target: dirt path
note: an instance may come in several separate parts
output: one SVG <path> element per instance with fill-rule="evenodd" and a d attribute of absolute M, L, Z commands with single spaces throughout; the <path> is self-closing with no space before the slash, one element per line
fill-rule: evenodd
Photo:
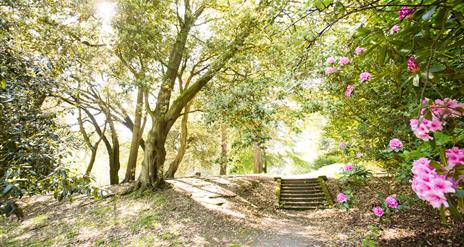
<path fill-rule="evenodd" d="M 358 207 L 347 212 L 339 209 L 330 209 L 315 211 L 283 211 L 275 208 L 274 183 L 272 177 L 260 176 L 184 178 L 169 181 L 172 185 L 171 189 L 140 194 L 134 193 L 124 196 L 115 196 L 97 201 L 84 197 L 78 197 L 72 202 L 57 202 L 49 196 L 43 196 L 26 199 L 22 202 L 28 215 L 23 222 L 2 219 L 0 225 L 0 246 L 244 246 L 359 246 L 365 237 L 376 233 L 383 246 L 414 246 L 418 243 L 425 246 L 462 246 L 464 237 L 460 226 L 442 227 L 436 212 L 420 207 L 411 209 L 380 224 L 370 211 L 375 193 L 383 189 L 383 193 L 392 193 L 384 189 L 393 187 L 386 184 L 385 179 L 374 181 L 361 193 L 364 197 Z"/>

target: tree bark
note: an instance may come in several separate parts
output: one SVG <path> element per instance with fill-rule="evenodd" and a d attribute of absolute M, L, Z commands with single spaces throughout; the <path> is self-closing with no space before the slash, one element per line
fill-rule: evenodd
<path fill-rule="evenodd" d="M 227 130 L 225 126 L 224 125 L 221 129 L 221 149 L 220 168 L 220 175 L 226 175 L 227 173 Z"/>
<path fill-rule="evenodd" d="M 166 174 L 166 178 L 173 178 L 179 167 L 179 166 L 183 159 L 186 151 L 187 150 L 188 128 L 188 117 L 191 105 L 191 103 L 189 103 L 184 110 L 184 112 L 181 123 L 181 125 L 180 146 L 175 158 L 171 163 Z"/>
<path fill-rule="evenodd" d="M 118 174 L 120 167 L 120 163 L 119 154 L 120 156 L 119 147 L 119 142 L 116 130 L 114 124 L 114 123 L 110 114 L 107 114 L 107 117 L 110 128 L 111 133 L 112 145 L 112 149 L 108 150 L 110 157 L 110 183 L 111 185 L 118 184 L 119 182 L 119 178 Z"/>
<path fill-rule="evenodd" d="M 135 173 L 138 154 L 138 150 L 142 133 L 141 129 L 143 100 L 143 88 L 139 86 L 137 96 L 135 113 L 134 126 L 132 132 L 132 137 L 129 156 L 124 181 L 125 182 L 135 181 Z"/>
<path fill-rule="evenodd" d="M 194 22 L 203 11 L 204 5 L 192 15 L 186 0 L 185 17 L 170 54 L 166 72 L 163 77 L 163 81 L 159 90 L 155 110 L 150 112 L 152 120 L 152 126 L 145 144 L 146 146 L 144 157 L 144 161 L 139 179 L 139 184 L 143 189 L 149 187 L 156 187 L 164 185 L 164 165 L 166 153 L 165 148 L 165 144 L 166 138 L 173 124 L 180 115 L 182 111 L 185 107 L 195 96 L 226 64 L 238 51 L 242 46 L 256 23 L 254 19 L 251 21 L 245 21 L 242 25 L 246 25 L 245 29 L 237 35 L 225 52 L 208 66 L 209 69 L 196 80 L 196 82 L 182 92 L 170 106 L 172 92 L 184 51 L 188 34 Z"/>
<path fill-rule="evenodd" d="M 97 149 L 95 148 L 91 148 L 91 155 L 90 160 L 89 162 L 85 173 L 87 176 L 90 175 L 90 174 L 92 170 L 96 159 Z"/>
<path fill-rule="evenodd" d="M 257 142 L 253 142 L 252 151 L 253 149 L 254 159 L 254 172 L 257 173 L 262 173 L 263 171 L 263 159 L 262 150 L 258 143 Z"/>

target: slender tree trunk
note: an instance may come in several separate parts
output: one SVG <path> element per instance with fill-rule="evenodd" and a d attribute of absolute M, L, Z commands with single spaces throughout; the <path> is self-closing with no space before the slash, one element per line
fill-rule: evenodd
<path fill-rule="evenodd" d="M 114 123 L 110 115 L 108 114 L 107 116 L 109 125 L 110 127 L 112 143 L 112 146 L 111 153 L 109 149 L 110 161 L 110 183 L 111 185 L 118 184 L 119 182 L 119 178 L 118 173 L 120 168 L 120 164 L 119 155 L 120 155 L 119 148 L 119 142 L 116 130 L 114 124 Z"/>
<path fill-rule="evenodd" d="M 91 148 L 91 155 L 90 160 L 89 162 L 85 173 L 86 175 L 90 175 L 91 172 L 96 159 L 97 149 L 95 148 Z"/>
<path fill-rule="evenodd" d="M 254 161 L 255 167 L 254 172 L 257 173 L 262 173 L 263 171 L 263 159 L 262 150 L 258 143 L 256 142 L 254 142 L 252 148 L 254 156 Z"/>
<path fill-rule="evenodd" d="M 227 130 L 225 126 L 224 125 L 221 129 L 221 149 L 220 168 L 220 175 L 226 175 L 227 173 Z"/>
<path fill-rule="evenodd" d="M 184 110 L 184 114 L 181 121 L 181 128 L 180 145 L 179 149 L 175 158 L 171 163 L 167 172 L 166 173 L 166 178 L 173 178 L 179 167 L 179 166 L 183 159 L 187 148 L 188 130 L 188 117 L 191 105 L 191 103 L 189 103 Z"/>
<path fill-rule="evenodd" d="M 132 133 L 132 137 L 130 151 L 125 175 L 124 182 L 135 181 L 135 174 L 138 152 L 138 148 L 139 148 L 142 131 L 141 130 L 143 99 L 143 88 L 139 86 L 137 96 L 135 114 L 134 125 Z"/>

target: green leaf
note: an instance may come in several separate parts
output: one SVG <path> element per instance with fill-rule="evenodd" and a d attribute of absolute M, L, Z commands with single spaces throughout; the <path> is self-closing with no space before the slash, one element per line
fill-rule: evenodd
<path fill-rule="evenodd" d="M 2 194 L 3 195 L 7 194 L 10 190 L 11 192 L 11 188 L 12 190 L 14 186 L 11 184 L 7 184 L 9 185 L 5 185 L 7 186 L 3 189 Z"/>
<path fill-rule="evenodd" d="M 5 89 L 6 87 L 6 81 L 7 80 L 3 79 L 0 81 L 0 87 L 1 89 Z"/>
<path fill-rule="evenodd" d="M 446 69 L 446 66 L 442 64 L 432 64 L 429 68 L 429 72 L 432 72 L 433 73 L 442 71 Z"/>
<path fill-rule="evenodd" d="M 442 133 L 443 132 L 437 132 L 433 134 L 436 142 L 436 145 L 442 146 L 448 143 L 452 140 L 452 137 Z"/>
<path fill-rule="evenodd" d="M 437 162 L 433 160 L 430 162 L 430 165 L 434 168 L 438 170 L 441 169 L 441 165 Z"/>
<path fill-rule="evenodd" d="M 460 189 L 456 190 L 455 196 L 459 198 L 464 198 L 464 190 L 458 190 Z"/>

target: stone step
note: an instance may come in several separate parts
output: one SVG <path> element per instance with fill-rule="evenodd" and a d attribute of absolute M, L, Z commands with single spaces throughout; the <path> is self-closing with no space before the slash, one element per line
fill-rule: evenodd
<path fill-rule="evenodd" d="M 315 184 L 281 184 L 282 187 L 318 187 L 322 186 L 318 183 L 313 183 Z"/>
<path fill-rule="evenodd" d="M 324 209 L 327 207 L 323 206 L 282 206 L 282 209 L 295 210 L 311 210 Z"/>
<path fill-rule="evenodd" d="M 317 180 L 281 180 L 281 184 L 318 184 L 321 183 Z"/>
<path fill-rule="evenodd" d="M 319 189 L 323 188 L 319 185 L 314 185 L 306 186 L 308 185 L 302 186 L 293 186 L 283 185 L 282 184 L 281 189 Z"/>
<path fill-rule="evenodd" d="M 317 196 L 324 196 L 325 194 L 324 195 L 323 191 L 292 191 L 288 192 L 281 192 L 280 196 L 282 197 L 289 196 L 300 196 L 304 197 Z"/>
<path fill-rule="evenodd" d="M 324 201 L 327 199 L 323 196 L 319 196 L 315 197 L 281 197 L 280 201 Z"/>
<path fill-rule="evenodd" d="M 288 201 L 284 202 L 281 202 L 281 205 L 300 205 L 313 206 L 324 205 L 324 202 L 314 201 Z"/>
<path fill-rule="evenodd" d="M 320 188 L 281 188 L 281 193 L 284 192 L 310 192 L 308 193 L 313 192 L 322 192 L 322 189 Z"/>

